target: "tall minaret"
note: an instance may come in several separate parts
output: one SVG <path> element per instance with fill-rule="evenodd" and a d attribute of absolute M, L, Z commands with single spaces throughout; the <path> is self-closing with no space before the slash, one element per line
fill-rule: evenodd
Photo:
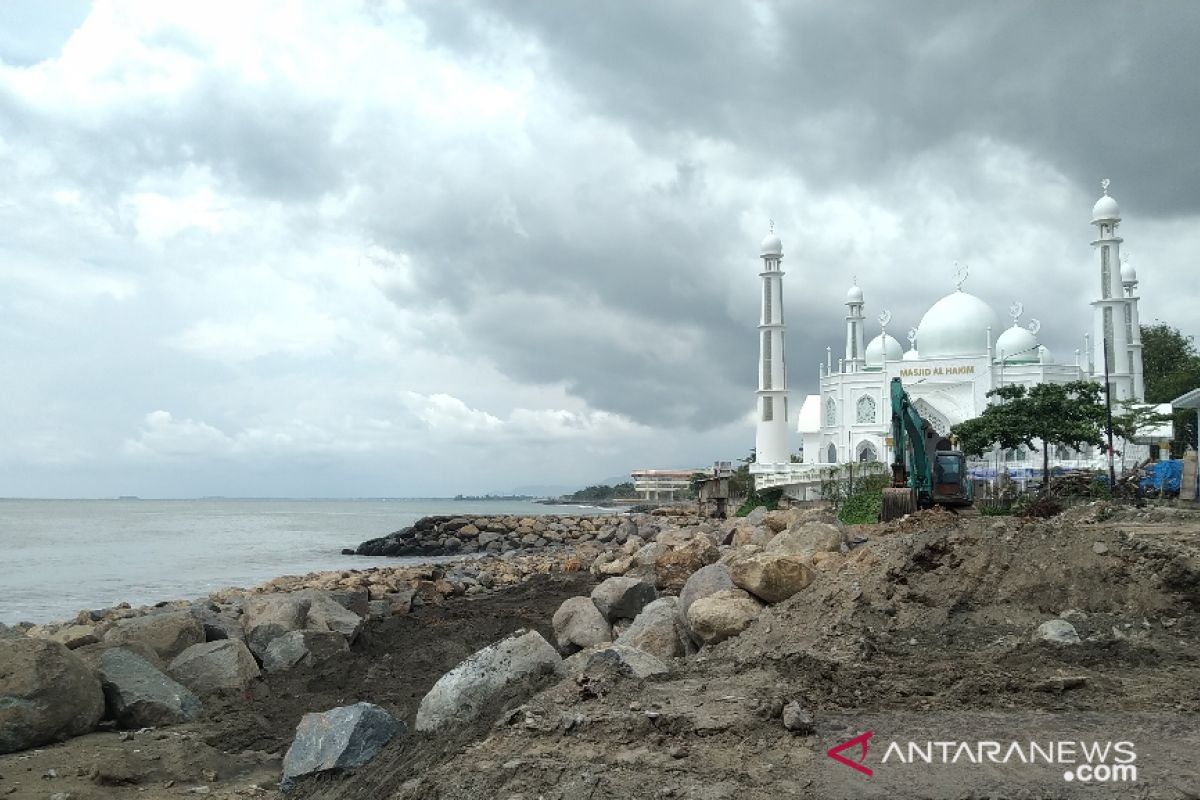
<path fill-rule="evenodd" d="M 756 436 L 756 462 L 760 464 L 787 464 L 790 458 L 786 371 L 784 351 L 784 323 L 781 261 L 783 256 L 781 241 L 774 231 L 772 222 L 769 234 L 763 239 L 760 252 L 763 263 L 762 280 L 762 305 L 759 329 L 760 350 L 759 367 L 758 416 Z"/>
<path fill-rule="evenodd" d="M 1129 257 L 1127 252 L 1122 258 L 1121 279 L 1125 294 L 1124 322 L 1130 351 L 1129 355 L 1132 373 L 1134 399 L 1141 401 L 1145 399 L 1142 348 L 1138 302 L 1139 298 L 1136 293 L 1138 281 L 1135 269 L 1129 263 Z"/>
<path fill-rule="evenodd" d="M 861 372 L 865 366 L 864 343 L 864 298 L 862 289 L 855 282 L 847 292 L 846 303 L 848 310 L 847 316 L 845 363 L 845 372 Z"/>
<path fill-rule="evenodd" d="M 1120 267 L 1120 246 L 1123 240 L 1115 233 L 1120 221 L 1118 205 L 1108 193 L 1109 180 L 1105 178 L 1102 182 L 1104 194 L 1094 206 L 1092 224 L 1098 226 L 1099 236 L 1091 243 L 1098 252 L 1100 263 L 1100 297 L 1091 303 L 1094 309 L 1092 348 L 1093 346 L 1093 377 L 1102 381 L 1105 373 L 1104 351 L 1107 344 L 1109 380 L 1114 388 L 1114 401 L 1134 398 L 1133 370 L 1131 363 L 1134 357 L 1124 319 L 1127 303 L 1122 293 Z"/>

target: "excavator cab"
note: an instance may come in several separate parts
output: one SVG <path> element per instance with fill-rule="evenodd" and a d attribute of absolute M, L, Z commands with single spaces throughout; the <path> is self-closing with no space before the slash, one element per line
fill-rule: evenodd
<path fill-rule="evenodd" d="M 934 456 L 932 497 L 933 504 L 950 505 L 970 505 L 973 499 L 973 486 L 966 468 L 965 456 L 960 451 L 937 451 Z"/>

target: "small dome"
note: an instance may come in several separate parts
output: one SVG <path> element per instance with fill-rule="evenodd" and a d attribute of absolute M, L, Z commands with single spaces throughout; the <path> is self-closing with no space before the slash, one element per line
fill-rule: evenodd
<path fill-rule="evenodd" d="M 762 241 L 760 251 L 760 256 L 782 256 L 782 246 L 780 238 L 774 232 L 770 232 Z"/>
<path fill-rule="evenodd" d="M 985 353 L 989 328 L 998 328 L 997 317 L 990 307 L 979 298 L 967 292 L 957 291 L 942 298 L 925 313 L 918 326 L 917 340 L 922 358 L 977 355 Z"/>
<path fill-rule="evenodd" d="M 865 367 L 870 368 L 881 368 L 885 359 L 889 361 L 901 360 L 903 356 L 901 345 L 895 338 L 888 334 L 881 334 L 870 341 L 866 347 L 865 354 Z"/>
<path fill-rule="evenodd" d="M 856 285 L 854 285 L 847 291 L 846 298 L 846 304 L 860 304 L 864 302 L 864 297 L 862 289 Z"/>
<path fill-rule="evenodd" d="M 1014 325 L 1003 332 L 997 340 L 995 346 L 996 360 L 1008 363 L 1033 363 L 1038 361 L 1040 357 L 1039 346 L 1034 335 L 1028 329 Z"/>
<path fill-rule="evenodd" d="M 1118 205 L 1114 198 L 1106 194 L 1098 200 L 1094 206 L 1092 220 L 1094 222 L 1119 220 L 1120 218 Z"/>
<path fill-rule="evenodd" d="M 907 361 L 915 361 L 920 359 L 919 352 L 915 349 L 910 349 L 905 351 L 902 357 L 902 360 Z"/>
<path fill-rule="evenodd" d="M 1039 351 L 1038 349 L 1040 363 L 1045 364 L 1051 364 L 1055 363 L 1053 355 L 1050 350 L 1044 346 L 1039 346 Z"/>
<path fill-rule="evenodd" d="M 1121 269 L 1121 280 L 1123 284 L 1133 284 L 1137 282 L 1137 276 L 1136 271 L 1132 265 L 1128 262 L 1123 262 Z"/>

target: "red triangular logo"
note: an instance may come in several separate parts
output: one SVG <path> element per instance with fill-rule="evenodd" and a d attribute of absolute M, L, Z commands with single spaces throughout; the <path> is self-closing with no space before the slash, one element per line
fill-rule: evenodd
<path fill-rule="evenodd" d="M 829 757 L 868 776 L 872 776 L 873 772 L 870 768 L 863 765 L 868 753 L 869 742 L 873 735 L 873 731 L 867 731 L 853 738 L 834 746 L 826 752 Z M 842 755 L 842 751 L 855 747 L 861 747 L 861 754 L 856 762 Z"/>

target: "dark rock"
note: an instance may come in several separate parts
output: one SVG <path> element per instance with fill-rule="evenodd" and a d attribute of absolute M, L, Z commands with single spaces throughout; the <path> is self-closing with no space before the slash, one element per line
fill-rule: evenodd
<path fill-rule="evenodd" d="M 129 642 L 145 644 L 154 650 L 161 659 L 168 661 L 189 647 L 205 641 L 204 626 L 188 611 L 178 611 L 151 614 L 122 620 L 106 633 L 104 642 L 117 646 Z"/>
<path fill-rule="evenodd" d="M 364 701 L 350 706 L 338 707 L 326 712 L 305 714 L 297 728 L 293 741 L 284 758 L 281 788 L 286 792 L 293 788 L 298 778 L 325 772 L 340 772 L 357 768 L 374 758 L 391 739 L 407 730 L 406 724 L 396 719 L 378 706 Z"/>
<path fill-rule="evenodd" d="M 226 639 L 194 645 L 183 652 L 172 661 L 169 668 L 170 675 L 200 696 L 225 691 L 239 691 L 245 689 L 260 673 L 258 665 L 248 648 L 240 640 Z"/>
<path fill-rule="evenodd" d="M 334 631 L 313 631 L 305 630 L 290 632 L 272 640 L 263 655 L 263 669 L 268 672 L 278 672 L 298 666 L 309 666 L 347 655 L 349 650 L 345 637 Z"/>
<path fill-rule="evenodd" d="M 656 590 L 652 584 L 633 577 L 613 577 L 605 580 L 593 589 L 591 597 L 595 605 L 609 622 L 614 622 L 620 618 L 634 619 L 644 607 L 655 600 L 657 596 Z"/>
<path fill-rule="evenodd" d="M 792 701 L 784 706 L 782 713 L 783 726 L 787 730 L 800 735 L 809 735 L 815 732 L 813 714 L 803 708 L 798 702 Z"/>
<path fill-rule="evenodd" d="M 192 692 L 131 651 L 121 648 L 114 648 L 105 651 L 97 662 L 108 713 L 121 727 L 134 729 L 185 722 L 197 718 L 203 709 L 200 701 Z"/>
<path fill-rule="evenodd" d="M 20 636 L 15 638 L 0 639 L 0 753 L 14 752 L 68 737 L 81 735 L 94 729 L 104 711 L 104 701 L 99 680 L 82 659 L 62 644 Z"/>

